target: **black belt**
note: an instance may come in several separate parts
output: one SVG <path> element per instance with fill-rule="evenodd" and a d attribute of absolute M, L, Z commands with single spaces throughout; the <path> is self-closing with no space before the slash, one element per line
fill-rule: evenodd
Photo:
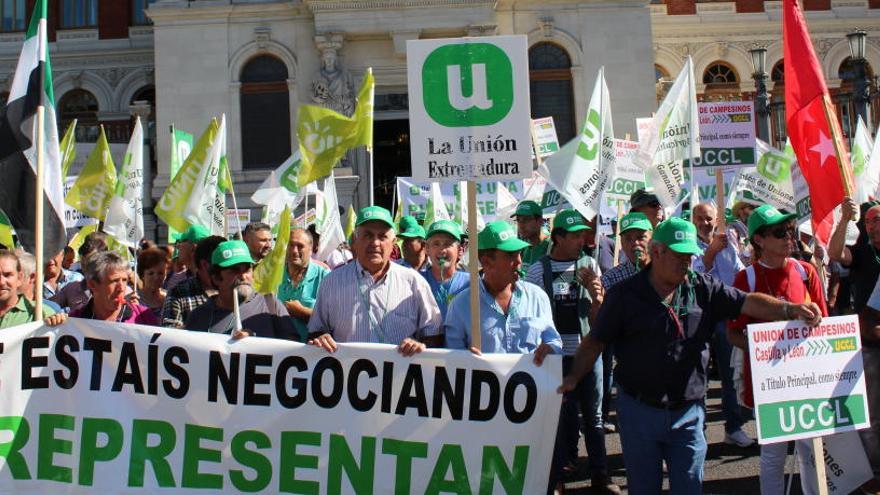
<path fill-rule="evenodd" d="M 624 393 L 635 399 L 643 404 L 654 408 L 666 410 L 676 410 L 688 407 L 698 402 L 697 400 L 682 400 L 666 401 L 647 396 L 644 394 L 629 390 L 621 387 Z"/>

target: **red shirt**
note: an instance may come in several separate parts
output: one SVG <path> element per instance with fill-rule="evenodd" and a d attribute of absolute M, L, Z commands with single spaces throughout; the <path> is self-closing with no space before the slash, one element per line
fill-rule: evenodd
<path fill-rule="evenodd" d="M 759 262 L 754 263 L 755 279 L 754 289 L 750 290 L 746 270 L 741 270 L 735 277 L 733 286 L 746 292 L 760 292 L 794 304 L 801 304 L 807 301 L 808 294 L 809 301 L 817 304 L 823 317 L 828 315 L 824 291 L 816 269 L 809 263 L 791 258 L 787 258 L 783 267 L 779 268 L 767 268 Z M 747 356 L 744 360 L 743 375 L 744 383 L 748 384 L 745 389 L 743 400 L 746 406 L 754 407 L 751 380 L 750 361 Z M 744 332 L 748 324 L 765 322 L 755 319 L 742 313 L 738 318 L 727 323 L 730 329 L 737 330 Z M 800 263 L 807 275 L 805 282 L 800 272 L 793 263 Z"/>

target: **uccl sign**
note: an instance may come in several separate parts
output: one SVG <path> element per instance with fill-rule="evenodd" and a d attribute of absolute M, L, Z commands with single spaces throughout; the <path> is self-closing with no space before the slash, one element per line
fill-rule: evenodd
<path fill-rule="evenodd" d="M 869 421 L 857 315 L 824 318 L 819 326 L 812 328 L 799 321 L 768 323 L 748 326 L 748 340 L 759 442 L 763 444 L 821 436 L 868 427 Z"/>
<path fill-rule="evenodd" d="M 413 178 L 422 181 L 454 181 L 483 179 L 500 180 L 530 177 L 532 170 L 530 154 L 528 70 L 525 36 L 500 36 L 492 37 L 407 41 L 407 52 L 412 162 Z"/>

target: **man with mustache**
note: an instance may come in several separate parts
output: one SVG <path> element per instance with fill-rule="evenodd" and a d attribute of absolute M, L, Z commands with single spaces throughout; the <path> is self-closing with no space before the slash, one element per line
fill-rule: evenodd
<path fill-rule="evenodd" d="M 186 322 L 185 329 L 233 334 L 235 330 L 234 300 L 238 297 L 242 328 L 248 334 L 263 337 L 297 340 L 298 335 L 284 305 L 272 295 L 256 294 L 252 286 L 254 261 L 245 242 L 233 240 L 220 243 L 212 254 L 210 271 L 211 279 L 218 293 L 201 306 L 193 310 Z"/>
<path fill-rule="evenodd" d="M 559 388 L 560 393 L 574 390 L 579 380 L 588 373 L 606 345 L 613 344 L 617 365 L 614 374 L 619 392 L 617 406 L 621 439 L 629 492 L 633 494 L 660 493 L 662 485 L 664 460 L 669 473 L 670 492 L 678 494 L 700 494 L 707 446 L 704 431 L 709 344 L 717 322 L 736 318 L 741 314 L 767 321 L 799 319 L 814 327 L 821 319 L 821 311 L 815 303 L 792 304 L 761 293 L 746 293 L 723 284 L 711 275 L 694 273 L 690 269 L 693 255 L 700 255 L 695 225 L 680 218 L 671 218 L 655 226 L 649 248 L 651 262 L 640 272 L 610 289 L 605 296 L 593 329 L 580 344 L 570 371 Z"/>
<path fill-rule="evenodd" d="M 401 354 L 409 356 L 422 351 L 428 346 L 439 347 L 443 344 L 440 310 L 427 282 L 419 272 L 389 261 L 395 240 L 395 225 L 388 210 L 379 206 L 370 206 L 361 209 L 358 214 L 352 247 L 356 260 L 334 270 L 322 281 L 309 323 L 309 343 L 331 352 L 336 351 L 336 342 L 370 342 L 396 345 Z"/>

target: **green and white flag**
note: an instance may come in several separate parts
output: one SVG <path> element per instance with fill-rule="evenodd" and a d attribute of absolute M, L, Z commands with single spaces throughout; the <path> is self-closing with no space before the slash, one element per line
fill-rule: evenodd
<path fill-rule="evenodd" d="M 176 178 L 176 176 L 182 165 L 188 157 L 193 149 L 194 141 L 194 137 L 191 133 L 178 129 L 173 124 L 170 126 L 171 142 L 171 146 L 169 172 L 171 182 Z M 177 231 L 174 227 L 169 225 L 168 234 L 169 243 L 172 244 L 176 241 Z"/>
<path fill-rule="evenodd" d="M 91 217 L 105 221 L 108 206 L 112 195 L 117 183 L 117 173 L 106 136 L 102 125 L 95 147 L 89 155 L 85 165 L 76 180 L 72 188 L 68 191 L 65 202 L 72 207 Z"/>
<path fill-rule="evenodd" d="M 323 193 L 316 204 L 316 231 L 320 237 L 316 259 L 324 261 L 346 240 L 339 211 L 339 207 L 334 175 L 332 171 L 325 180 Z"/>
<path fill-rule="evenodd" d="M 640 142 L 639 162 L 645 170 L 647 182 L 652 185 L 655 193 L 664 207 L 671 208 L 676 207 L 681 198 L 685 178 L 684 163 L 700 156 L 700 146 L 699 123 L 692 59 L 689 55 L 684 66 L 656 113 L 644 142 Z"/>
<path fill-rule="evenodd" d="M 609 92 L 605 81 L 604 67 L 599 70 L 583 127 L 581 133 L 544 161 L 543 167 L 539 169 L 550 184 L 586 218 L 591 218 L 598 214 L 602 196 L 615 174 L 615 150 L 613 126 Z"/>
<path fill-rule="evenodd" d="M 268 206 L 279 202 L 289 205 L 292 211 L 301 203 L 308 186 L 300 187 L 297 181 L 302 163 L 299 150 L 297 150 L 289 157 L 266 178 L 252 195 L 251 199 L 255 203 Z"/>
<path fill-rule="evenodd" d="M 104 225 L 102 230 L 111 235 L 120 243 L 127 247 L 136 248 L 139 242 L 144 236 L 143 213 L 143 127 L 138 116 L 124 158 L 123 164 L 118 176 L 116 186 L 110 201 Z"/>
<path fill-rule="evenodd" d="M 449 214 L 445 204 L 439 182 L 432 182 L 430 188 L 430 192 L 426 206 L 425 219 L 424 217 L 423 225 L 427 231 L 431 224 L 439 220 L 451 220 L 452 218 Z"/>
<path fill-rule="evenodd" d="M 226 122 L 224 113 L 221 119 L 217 134 L 206 157 L 204 164 L 196 177 L 189 197 L 182 212 L 182 217 L 192 225 L 201 225 L 209 228 L 214 235 L 225 235 L 225 195 L 220 191 L 219 182 L 222 167 L 221 158 L 225 149 L 224 143 L 226 139 Z"/>
<path fill-rule="evenodd" d="M 880 161 L 873 159 L 873 153 L 876 142 L 872 143 L 870 134 L 861 116 L 859 116 L 856 131 L 851 150 L 851 159 L 855 188 L 854 201 L 859 204 L 872 200 L 876 195 L 877 189 L 880 182 Z"/>
<path fill-rule="evenodd" d="M 74 119 L 69 125 L 60 143 L 60 150 L 62 173 L 62 178 L 67 178 L 70 167 L 74 161 L 76 156 L 76 150 L 75 131 L 77 123 L 77 119 Z"/>
<path fill-rule="evenodd" d="M 458 206 L 454 220 L 466 231 L 468 226 L 469 212 L 467 201 L 467 181 L 460 181 L 454 191 Z M 477 231 L 481 231 L 485 226 L 485 220 L 478 206 L 477 211 Z M 498 189 L 503 188 L 508 191 L 500 180 L 497 184 Z M 424 226 L 426 231 L 431 224 L 426 223 Z"/>
<path fill-rule="evenodd" d="M 43 241 L 43 254 L 47 259 L 61 250 L 66 243 L 64 224 L 64 208 L 60 153 L 54 102 L 53 81 L 47 41 L 47 0 L 38 0 L 34 3 L 32 16 L 23 43 L 6 104 L 0 110 L 0 205 L 17 231 L 22 246 L 29 252 L 35 252 L 36 238 L 39 234 Z M 44 215 L 41 232 L 36 232 L 37 143 L 38 135 L 43 135 L 43 193 Z M 40 105 L 44 108 L 43 126 L 39 129 L 37 115 Z"/>
<path fill-rule="evenodd" d="M 156 215 L 167 224 L 179 232 L 184 231 L 192 224 L 182 215 L 192 195 L 197 178 L 203 175 L 203 170 L 210 167 L 214 145 L 217 140 L 220 125 L 216 119 L 212 119 L 178 172 L 173 179 L 154 208 Z M 205 223 L 201 226 L 209 227 Z"/>
<path fill-rule="evenodd" d="M 738 169 L 729 194 L 727 204 L 730 208 L 736 199 L 743 198 L 762 203 L 768 204 L 778 209 L 794 212 L 796 207 L 792 177 L 792 169 L 796 163 L 795 157 L 772 147 L 758 138 L 756 142 L 756 166 Z"/>

